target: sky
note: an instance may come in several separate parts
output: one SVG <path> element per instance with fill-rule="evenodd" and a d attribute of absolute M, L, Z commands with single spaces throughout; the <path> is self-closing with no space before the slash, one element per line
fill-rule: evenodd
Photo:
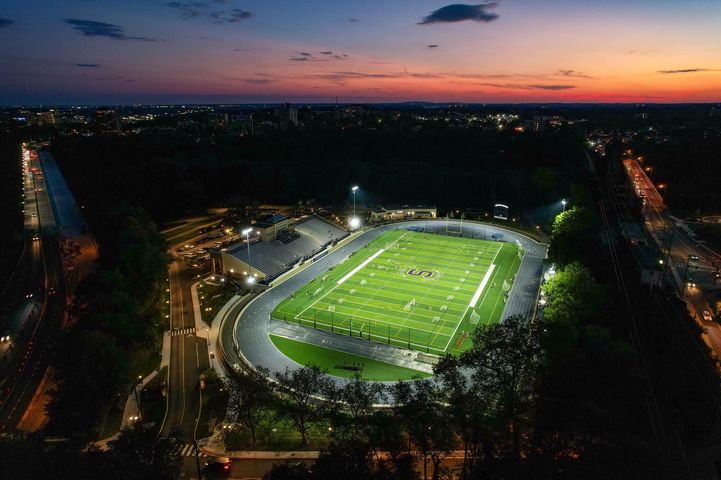
<path fill-rule="evenodd" d="M 415 101 L 491 103 L 560 102 L 721 102 L 721 0 L 504 0 L 467 4 L 425 0 L 4 0 L 0 4 L 0 104 L 70 104 L 335 102 L 392 102 Z"/>

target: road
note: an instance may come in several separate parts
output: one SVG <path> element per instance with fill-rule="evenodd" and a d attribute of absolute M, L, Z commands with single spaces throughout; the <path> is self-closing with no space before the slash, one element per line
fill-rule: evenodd
<path fill-rule="evenodd" d="M 199 407 L 199 395 L 198 384 L 199 374 L 209 368 L 209 364 L 206 339 L 194 335 L 196 326 L 190 288 L 194 280 L 194 274 L 181 259 L 175 258 L 169 268 L 170 314 L 169 328 L 171 337 L 170 344 L 170 358 L 167 381 L 167 411 L 160 429 L 161 435 L 169 435 L 191 442 Z"/>
<path fill-rule="evenodd" d="M 636 195 L 640 197 L 644 204 L 645 226 L 665 255 L 664 279 L 671 278 L 681 296 L 688 304 L 698 323 L 702 325 L 706 331 L 708 345 L 713 349 L 717 358 L 721 359 L 721 327 L 718 323 L 704 321 L 700 313 L 704 310 L 712 311 L 703 293 L 707 289 L 718 288 L 716 274 L 721 263 L 721 258 L 714 252 L 694 240 L 679 224 L 665 204 L 663 196 L 638 162 L 633 159 L 624 159 L 623 164 L 628 177 L 634 187 Z"/>
<path fill-rule="evenodd" d="M 12 347 L 3 366 L 3 387 L 0 408 L 0 432 L 13 431 L 30 403 L 47 369 L 51 355 L 51 339 L 63 322 L 67 296 L 59 239 L 55 233 L 56 227 L 54 214 L 37 154 L 24 150 L 25 222 L 26 243 L 18 269 L 11 280 L 10 289 L 2 294 L 12 302 L 9 314 L 4 316 L 3 325 L 12 335 Z M 34 305 L 29 307 L 28 300 Z"/>

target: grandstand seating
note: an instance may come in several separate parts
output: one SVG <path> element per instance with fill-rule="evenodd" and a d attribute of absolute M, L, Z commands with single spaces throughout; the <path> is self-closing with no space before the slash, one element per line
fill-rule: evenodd
<path fill-rule="evenodd" d="M 254 268 L 264 273 L 267 280 L 273 279 L 289 269 L 297 263 L 312 257 L 329 245 L 343 238 L 349 234 L 338 227 L 316 216 L 310 216 L 295 225 L 295 232 L 287 231 L 282 233 L 273 241 L 252 243 L 250 247 L 250 262 Z M 234 256 L 247 263 L 246 245 L 241 243 L 230 247 L 226 252 Z"/>

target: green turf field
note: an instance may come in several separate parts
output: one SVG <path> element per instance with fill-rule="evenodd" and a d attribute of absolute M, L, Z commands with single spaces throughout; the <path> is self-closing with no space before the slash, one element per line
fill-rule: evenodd
<path fill-rule="evenodd" d="M 273 313 L 274 318 L 373 341 L 436 354 L 460 352 L 469 346 L 468 334 L 479 323 L 499 322 L 504 306 L 504 294 L 510 287 L 520 264 L 520 258 L 516 244 L 398 230 L 385 233 L 328 272 L 315 279 L 278 305 Z"/>
<path fill-rule="evenodd" d="M 271 340 L 278 349 L 291 359 L 305 366 L 314 365 L 332 375 L 350 378 L 359 370 L 365 379 L 373 381 L 395 381 L 430 377 L 429 373 L 419 371 L 335 350 L 317 346 L 274 335 L 270 335 Z"/>

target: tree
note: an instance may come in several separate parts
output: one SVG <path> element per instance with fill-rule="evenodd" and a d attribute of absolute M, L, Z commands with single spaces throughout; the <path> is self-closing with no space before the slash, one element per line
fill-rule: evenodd
<path fill-rule="evenodd" d="M 550 324 L 557 322 L 563 322 L 577 324 L 587 323 L 602 310 L 605 294 L 603 287 L 597 283 L 593 277 L 589 268 L 577 262 L 573 262 L 558 271 L 546 286 L 545 291 L 548 298 L 548 303 L 544 310 L 544 319 Z"/>
<path fill-rule="evenodd" d="M 472 333 L 472 347 L 461 355 L 461 364 L 470 369 L 472 382 L 488 395 L 492 406 L 504 420 L 511 438 L 512 450 L 517 459 L 521 454 L 521 436 L 524 424 L 529 421 L 541 359 L 541 329 L 538 323 L 519 315 L 513 315 L 497 324 L 480 326 Z"/>
<path fill-rule="evenodd" d="M 277 372 L 276 377 L 279 389 L 285 400 L 281 406 L 281 411 L 289 417 L 302 437 L 301 446 L 307 446 L 308 442 L 307 436 L 309 424 L 322 418 L 328 406 L 318 397 L 335 395 L 333 382 L 316 366 L 300 368 L 292 371 L 287 370 L 283 373 Z"/>
<path fill-rule="evenodd" d="M 153 480 L 171 480 L 179 478 L 181 465 L 180 444 L 167 437 L 158 437 L 154 429 L 146 428 L 140 423 L 135 423 L 131 426 L 124 428 L 117 439 L 109 442 L 110 450 L 110 463 L 113 467 L 110 478 L 114 479 Z"/>
<path fill-rule="evenodd" d="M 338 393 L 339 399 L 342 403 L 343 409 L 349 416 L 354 429 L 358 432 L 364 424 L 367 416 L 371 413 L 373 406 L 381 400 L 385 398 L 385 389 L 383 385 L 379 383 L 366 381 L 362 378 L 360 373 L 356 372 L 351 381 L 344 385 Z"/>
<path fill-rule="evenodd" d="M 256 370 L 251 369 L 245 372 L 230 375 L 224 383 L 228 391 L 228 409 L 230 414 L 234 416 L 236 422 L 247 428 L 251 434 L 251 446 L 255 447 L 257 442 L 256 433 L 259 426 L 272 415 L 272 411 L 269 407 L 274 398 L 272 390 L 268 383 L 269 371 L 259 366 Z"/>
<path fill-rule="evenodd" d="M 468 375 L 468 371 L 464 370 L 459 359 L 450 355 L 445 355 L 434 367 L 434 374 L 441 387 L 440 392 L 447 420 L 451 422 L 458 438 L 460 439 L 464 452 L 463 464 L 460 479 L 473 478 L 479 468 L 484 456 L 489 459 L 493 457 L 493 452 L 496 440 L 499 436 L 497 432 L 504 427 L 493 414 L 492 399 L 479 385 L 471 381 Z"/>
<path fill-rule="evenodd" d="M 55 377 L 58 383 L 58 388 L 47 408 L 50 419 L 48 430 L 54 434 L 66 436 L 79 440 L 84 440 L 93 434 L 97 422 L 107 405 L 111 404 L 115 396 L 124 389 L 127 369 L 125 356 L 112 338 L 100 332 L 87 332 L 75 326 L 64 333 L 54 353 Z"/>
<path fill-rule="evenodd" d="M 550 259 L 559 266 L 564 266 L 574 261 L 584 261 L 590 255 L 599 250 L 594 247 L 599 244 L 599 234 L 596 226 L 597 220 L 593 211 L 588 208 L 573 206 L 555 217 L 552 228 L 552 239 L 548 254 Z"/>
<path fill-rule="evenodd" d="M 308 466 L 302 462 L 297 462 L 295 463 L 275 463 L 270 470 L 263 476 L 263 480 L 312 480 L 314 477 Z"/>
<path fill-rule="evenodd" d="M 423 460 L 423 478 L 427 478 L 427 466 L 429 457 L 433 465 L 433 480 L 438 480 L 440 472 L 440 461 L 451 452 L 455 443 L 452 426 L 448 421 L 441 405 L 439 393 L 432 382 L 428 380 L 420 380 L 411 382 L 399 382 L 394 385 L 392 390 L 395 402 L 394 411 L 399 417 L 406 433 Z"/>

